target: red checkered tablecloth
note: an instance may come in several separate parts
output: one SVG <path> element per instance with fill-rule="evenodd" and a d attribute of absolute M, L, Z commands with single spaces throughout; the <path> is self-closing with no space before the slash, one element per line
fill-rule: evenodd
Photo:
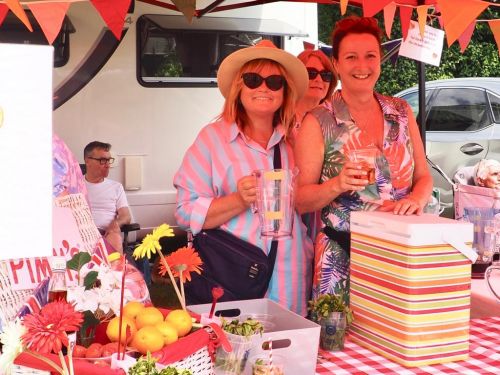
<path fill-rule="evenodd" d="M 483 319 L 472 319 L 470 330 L 470 356 L 468 360 L 429 366 L 410 368 L 402 366 L 352 342 L 347 337 L 344 350 L 339 352 L 330 352 L 319 349 L 316 374 L 331 374 L 340 375 L 363 374 L 373 375 L 380 374 L 410 375 L 421 374 L 431 374 L 435 375 L 456 374 L 472 375 L 481 374 L 500 374 L 500 317 L 492 317 Z"/>

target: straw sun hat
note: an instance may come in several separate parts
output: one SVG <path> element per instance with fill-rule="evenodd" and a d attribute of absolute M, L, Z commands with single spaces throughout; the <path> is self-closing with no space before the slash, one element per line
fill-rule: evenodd
<path fill-rule="evenodd" d="M 304 64 L 292 54 L 278 48 L 270 40 L 262 40 L 254 46 L 249 47 L 238 50 L 229 55 L 222 61 L 217 74 L 218 87 L 224 97 L 228 96 L 231 86 L 242 66 L 249 61 L 257 59 L 267 59 L 272 60 L 280 64 L 287 72 L 290 78 L 294 83 L 297 90 L 298 98 L 302 97 L 308 88 L 308 74 Z"/>

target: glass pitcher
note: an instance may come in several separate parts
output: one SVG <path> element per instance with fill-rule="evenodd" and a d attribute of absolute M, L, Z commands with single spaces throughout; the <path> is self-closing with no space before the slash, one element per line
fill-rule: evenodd
<path fill-rule="evenodd" d="M 254 212 L 258 214 L 261 226 L 261 235 L 276 238 L 291 236 L 294 218 L 294 194 L 296 178 L 299 169 L 295 168 L 293 170 L 287 169 L 257 170 L 253 174 L 257 179 L 257 200 L 254 206 Z"/>

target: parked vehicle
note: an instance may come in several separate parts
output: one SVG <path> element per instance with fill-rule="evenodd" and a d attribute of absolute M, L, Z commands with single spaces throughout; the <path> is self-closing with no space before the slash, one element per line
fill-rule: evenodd
<path fill-rule="evenodd" d="M 126 18 L 122 40 L 118 42 L 107 28 L 91 2 L 76 2 L 71 4 L 61 32 L 55 42 L 54 95 L 53 123 L 55 132 L 65 141 L 79 160 L 83 163 L 83 148 L 89 141 L 98 140 L 111 143 L 115 161 L 109 177 L 123 183 L 136 221 L 141 225 L 143 235 L 161 223 L 175 224 L 174 216 L 176 193 L 172 183 L 174 174 L 181 163 L 181 159 L 201 128 L 217 116 L 222 110 L 223 99 L 216 86 L 216 72 L 222 59 L 235 50 L 254 44 L 263 38 L 272 40 L 277 45 L 296 55 L 302 51 L 305 38 L 312 42 L 317 40 L 317 4 L 291 3 L 277 3 L 208 14 L 189 23 L 181 13 L 137 1 Z M 5 20 L 0 29 L 0 42 L 39 43 L 45 39 L 39 27 L 31 34 L 22 23 L 16 17 Z"/>
<path fill-rule="evenodd" d="M 500 78 L 456 78 L 426 82 L 426 152 L 429 159 L 437 165 L 451 178 L 462 167 L 475 165 L 479 160 L 484 158 L 500 160 Z M 433 169 L 434 186 L 439 189 L 441 201 L 450 206 L 445 211 L 445 216 L 452 217 L 453 213 L 451 206 L 453 199 L 452 185 Z M 418 90 L 416 86 L 405 90 L 395 95 L 407 100 L 412 108 L 416 117 L 418 113 Z"/>

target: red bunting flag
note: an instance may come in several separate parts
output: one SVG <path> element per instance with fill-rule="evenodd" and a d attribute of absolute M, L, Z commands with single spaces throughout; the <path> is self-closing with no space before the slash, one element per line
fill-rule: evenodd
<path fill-rule="evenodd" d="M 33 29 L 24 10 L 22 6 L 19 2 L 19 0 L 6 0 L 7 5 L 12 12 L 18 17 L 32 33 Z"/>
<path fill-rule="evenodd" d="M 97 10 L 106 24 L 118 40 L 122 39 L 121 38 L 124 23 L 127 12 L 130 6 L 131 0 L 116 0 L 112 1 L 106 0 L 90 0 L 93 5 Z"/>
<path fill-rule="evenodd" d="M 9 8 L 4 4 L 0 4 L 0 25 L 2 24 L 8 12 Z"/>
<path fill-rule="evenodd" d="M 412 7 L 404 6 L 400 6 L 399 9 L 401 23 L 403 39 L 405 41 L 408 34 L 413 9 Z"/>
<path fill-rule="evenodd" d="M 66 2 L 38 3 L 28 3 L 27 5 L 31 10 L 34 16 L 38 22 L 45 36 L 51 45 L 57 36 L 61 28 L 65 16 L 69 7 L 70 3 Z"/>
<path fill-rule="evenodd" d="M 303 43 L 304 51 L 309 50 L 313 50 L 315 49 L 315 45 L 309 42 L 303 41 Z"/>
<path fill-rule="evenodd" d="M 450 46 L 463 34 L 465 30 L 476 18 L 481 12 L 489 6 L 488 2 L 477 0 L 438 0 L 439 9 L 440 9 L 446 35 L 448 46 Z"/>
<path fill-rule="evenodd" d="M 458 40 L 462 54 L 463 53 L 467 47 L 470 41 L 472 36 L 475 29 L 476 22 L 474 20 L 465 30 L 462 34 L 458 39 Z"/>
<path fill-rule="evenodd" d="M 499 50 L 499 55 L 500 53 L 500 20 L 496 19 L 497 20 L 489 20 L 488 23 L 493 34 L 497 45 L 497 49 Z"/>
<path fill-rule="evenodd" d="M 394 18 L 397 7 L 395 3 L 391 3 L 384 7 L 384 22 L 386 34 L 389 39 L 391 38 L 391 34 L 393 23 Z"/>
<path fill-rule="evenodd" d="M 366 17 L 372 17 L 385 7 L 385 6 L 394 1 L 395 0 L 363 0 L 363 15 Z"/>

